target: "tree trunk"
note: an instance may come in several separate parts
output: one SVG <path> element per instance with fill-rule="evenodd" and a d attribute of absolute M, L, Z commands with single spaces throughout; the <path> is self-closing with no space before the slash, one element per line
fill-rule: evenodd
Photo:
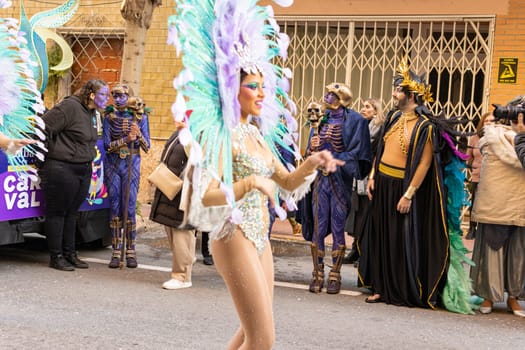
<path fill-rule="evenodd" d="M 120 81 L 130 87 L 130 95 L 139 95 L 140 91 L 140 85 L 146 37 L 146 34 L 151 24 L 154 9 L 162 4 L 160 0 L 123 0 L 120 11 L 122 16 L 126 21 L 126 39 L 125 37 Z"/>
<path fill-rule="evenodd" d="M 124 45 L 120 80 L 122 84 L 127 84 L 130 89 L 130 95 L 134 95 L 138 96 L 140 92 L 140 87 L 142 68 L 144 57 L 145 42 L 147 29 L 138 26 L 134 23 L 127 21 L 126 24 L 126 36 L 124 41 Z"/>

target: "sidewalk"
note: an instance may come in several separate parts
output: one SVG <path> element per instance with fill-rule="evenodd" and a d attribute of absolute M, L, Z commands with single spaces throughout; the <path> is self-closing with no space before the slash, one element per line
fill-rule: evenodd
<path fill-rule="evenodd" d="M 273 253 L 276 255 L 299 256 L 310 256 L 310 242 L 304 240 L 303 235 L 294 235 L 290 224 L 287 220 L 283 221 L 277 219 L 274 224 L 271 234 L 271 241 Z M 164 236 L 164 231 L 159 224 L 149 221 L 150 205 L 148 204 L 141 204 L 140 209 L 142 219 L 137 221 L 137 227 L 139 234 L 149 231 L 162 230 L 161 236 Z M 330 234 L 326 239 L 325 243 L 328 255 L 331 250 L 332 241 L 332 237 Z M 474 240 L 463 240 L 463 243 L 468 250 L 472 252 Z M 347 248 L 351 247 L 353 240 L 352 236 L 346 235 L 345 236 Z M 468 230 L 468 223 L 463 223 L 462 227 L 465 234 Z"/>

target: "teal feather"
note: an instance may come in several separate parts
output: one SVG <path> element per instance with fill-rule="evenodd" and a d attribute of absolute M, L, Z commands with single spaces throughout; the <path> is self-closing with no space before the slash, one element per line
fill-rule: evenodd
<path fill-rule="evenodd" d="M 61 5 L 53 9 L 40 12 L 32 16 L 33 17 L 29 21 L 32 27 L 57 28 L 68 22 L 74 15 L 78 9 L 81 0 L 68 0 Z"/>
<path fill-rule="evenodd" d="M 33 61 L 37 63 L 32 69 L 37 86 L 42 94 L 47 86 L 49 71 L 49 62 L 47 57 L 46 42 L 39 36 L 35 30 L 37 27 L 50 28 L 57 28 L 70 20 L 78 8 L 80 0 L 68 0 L 63 4 L 56 8 L 35 14 L 31 19 L 28 19 L 22 0 L 20 3 L 20 30 L 25 33 L 25 37 L 28 43 L 24 46 L 29 52 Z"/>
<path fill-rule="evenodd" d="M 442 298 L 443 303 L 449 311 L 465 314 L 474 314 L 473 310 L 478 307 L 472 303 L 471 297 L 472 291 L 472 281 L 468 275 L 465 267 L 474 265 L 473 261 L 466 256 L 470 251 L 463 245 L 460 215 L 462 207 L 465 202 L 465 177 L 464 173 L 465 165 L 458 157 L 452 156 L 451 161 L 445 166 L 444 173 L 444 183 L 447 189 L 447 219 L 450 248 L 450 260 L 447 275 L 447 280 L 443 291 Z"/>

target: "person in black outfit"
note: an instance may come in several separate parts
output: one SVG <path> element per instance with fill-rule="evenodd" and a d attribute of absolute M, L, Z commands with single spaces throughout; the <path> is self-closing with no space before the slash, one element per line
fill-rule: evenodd
<path fill-rule="evenodd" d="M 206 265 L 214 265 L 213 258 L 209 250 L 209 232 L 201 232 L 201 252 L 203 256 L 203 263 Z"/>
<path fill-rule="evenodd" d="M 46 219 L 44 225 L 45 232 L 51 257 L 49 266 L 58 270 L 72 271 L 76 268 L 88 268 L 88 264 L 78 258 L 75 249 L 75 233 L 77 211 L 88 193 L 92 170 L 92 162 L 96 155 L 95 146 L 98 138 L 97 129 L 96 109 L 104 109 L 109 99 L 109 87 L 104 81 L 96 79 L 87 81 L 73 96 L 68 97 L 44 114 L 43 118 L 47 134 L 48 146 L 48 153 L 40 171 L 41 180 L 46 205 L 45 210 Z"/>

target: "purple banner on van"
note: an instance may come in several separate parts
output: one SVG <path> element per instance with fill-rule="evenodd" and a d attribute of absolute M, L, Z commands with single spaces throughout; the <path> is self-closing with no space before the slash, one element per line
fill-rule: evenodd
<path fill-rule="evenodd" d="M 39 179 L 35 182 L 26 177 L 17 176 L 17 173 L 10 171 L 7 158 L 3 152 L 0 152 L 0 221 L 20 219 L 40 216 L 44 216 L 44 198 Z M 96 147 L 97 151 L 97 156 L 93 163 L 93 170 L 90 187 L 85 201 L 81 206 L 80 211 L 94 210 L 108 208 L 109 204 L 107 190 L 103 182 L 103 166 L 104 150 L 102 140 L 99 140 Z M 30 157 L 25 157 L 30 167 L 35 161 Z"/>
<path fill-rule="evenodd" d="M 44 212 L 43 201 L 43 193 L 40 186 L 40 178 L 35 183 L 26 177 L 19 177 L 16 173 L 7 171 L 0 174 L 0 221 L 18 219 L 31 217 L 42 216 Z"/>

